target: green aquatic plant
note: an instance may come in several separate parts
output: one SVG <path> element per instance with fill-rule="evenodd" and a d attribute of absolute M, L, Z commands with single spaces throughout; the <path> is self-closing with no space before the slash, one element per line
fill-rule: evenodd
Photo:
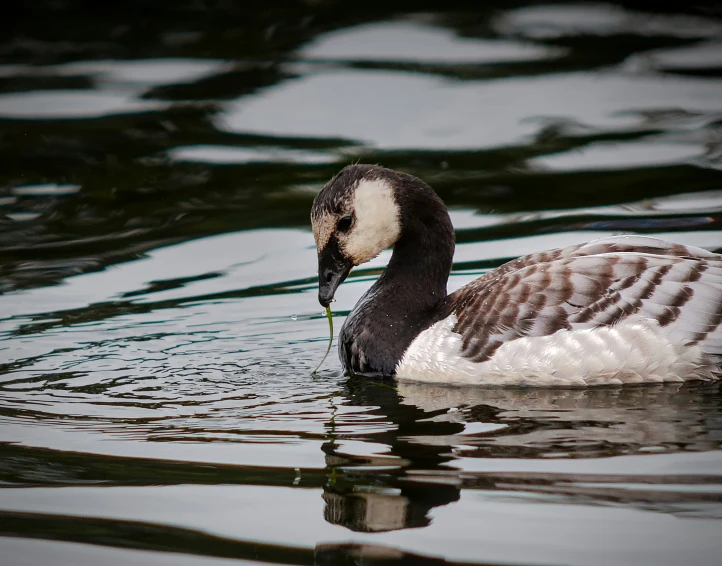
<path fill-rule="evenodd" d="M 333 326 L 332 313 L 329 305 L 326 308 L 326 315 L 328 320 L 329 326 L 329 341 L 327 349 L 321 361 L 318 365 L 313 372 L 314 376 L 316 374 L 326 359 L 331 349 L 333 338 Z"/>

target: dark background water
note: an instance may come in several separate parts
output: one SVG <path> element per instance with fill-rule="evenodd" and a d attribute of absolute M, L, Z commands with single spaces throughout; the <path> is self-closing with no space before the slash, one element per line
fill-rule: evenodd
<path fill-rule="evenodd" d="M 309 205 L 320 186 L 347 162 L 372 162 L 414 173 L 429 182 L 449 205 L 459 241 L 450 290 L 517 255 L 616 233 L 643 233 L 722 251 L 722 13 L 716 3 L 656 3 L 402 2 L 127 2 L 120 4 L 58 0 L 17 3 L 0 24 L 0 550 L 4 564 L 190 564 L 233 563 L 334 564 L 716 564 L 722 547 L 722 395 L 719 384 L 562 391 L 483 391 L 346 379 L 333 355 L 317 378 L 310 375 L 324 351 L 327 329 L 315 296 L 315 253 L 308 223 Z M 388 259 L 388 252 L 344 283 L 335 305 L 336 328 Z"/>

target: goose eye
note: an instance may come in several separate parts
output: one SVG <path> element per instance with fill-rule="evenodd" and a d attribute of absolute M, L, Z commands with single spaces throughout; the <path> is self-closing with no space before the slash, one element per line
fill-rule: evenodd
<path fill-rule="evenodd" d="M 351 216 L 344 216 L 338 221 L 337 228 L 338 232 L 347 232 L 350 228 L 353 220 Z"/>

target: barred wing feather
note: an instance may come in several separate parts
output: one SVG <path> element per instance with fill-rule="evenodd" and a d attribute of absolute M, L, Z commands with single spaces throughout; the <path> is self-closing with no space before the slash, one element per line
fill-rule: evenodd
<path fill-rule="evenodd" d="M 447 310 L 456 317 L 454 332 L 462 336 L 462 355 L 473 362 L 480 363 L 490 359 L 499 347 L 518 338 L 549 336 L 560 330 L 576 330 L 614 326 L 625 320 L 652 320 L 665 330 L 670 341 L 681 346 L 698 346 L 710 364 L 722 361 L 722 256 L 700 249 L 640 236 L 621 236 L 597 240 L 578 246 L 534 254 L 509 262 L 450 295 Z"/>

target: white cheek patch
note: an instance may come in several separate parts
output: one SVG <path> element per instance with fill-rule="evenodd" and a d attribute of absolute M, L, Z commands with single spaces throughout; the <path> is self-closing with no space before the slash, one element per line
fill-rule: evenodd
<path fill-rule="evenodd" d="M 355 214 L 356 220 L 354 227 L 348 235 L 340 241 L 343 253 L 352 260 L 355 265 L 369 261 L 398 240 L 400 233 L 399 209 L 393 197 L 393 189 L 388 183 L 382 180 L 364 180 L 360 181 L 354 193 L 353 209 Z"/>
<path fill-rule="evenodd" d="M 335 229 L 335 221 L 333 216 L 325 212 L 323 215 L 317 218 L 312 218 L 312 228 L 317 248 L 319 251 L 324 249 Z"/>

